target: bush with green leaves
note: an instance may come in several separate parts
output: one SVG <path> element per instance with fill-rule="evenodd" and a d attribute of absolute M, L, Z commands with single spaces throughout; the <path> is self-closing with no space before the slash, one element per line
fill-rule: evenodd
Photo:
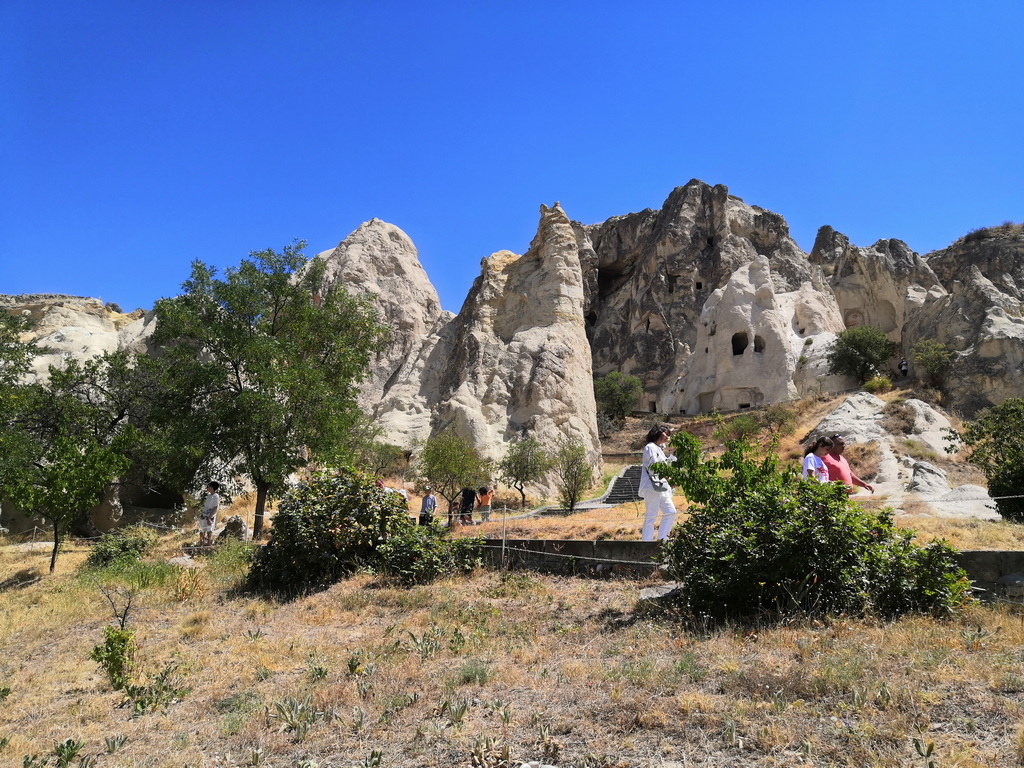
<path fill-rule="evenodd" d="M 872 326 L 854 326 L 839 333 L 827 352 L 828 369 L 830 374 L 848 375 L 862 383 L 882 372 L 887 362 L 895 353 L 897 345 L 890 341 L 885 332 Z"/>
<path fill-rule="evenodd" d="M 334 473 L 318 476 L 291 490 L 284 496 L 273 519 L 272 538 L 257 553 L 248 577 L 248 585 L 257 590 L 293 594 L 327 587 L 363 567 L 375 567 L 380 558 L 379 549 L 390 538 L 412 525 L 403 496 L 374 486 L 374 480 L 346 467 Z"/>
<path fill-rule="evenodd" d="M 925 339 L 916 343 L 911 349 L 911 355 L 916 367 L 924 373 L 924 377 L 929 385 L 936 387 L 942 387 L 951 368 L 953 353 L 946 345 L 934 340 Z"/>
<path fill-rule="evenodd" d="M 103 628 L 104 634 L 104 642 L 94 647 L 90 653 L 90 658 L 101 666 L 107 675 L 113 690 L 123 690 L 129 683 L 135 669 L 135 659 L 137 648 L 134 637 L 134 631 L 130 629 L 113 627 L 108 625 Z"/>
<path fill-rule="evenodd" d="M 746 440 L 730 441 L 721 457 L 705 458 L 698 439 L 682 431 L 672 438 L 678 459 L 676 465 L 662 465 L 656 470 L 683 489 L 691 503 L 689 519 L 677 526 L 662 552 L 662 560 L 674 578 L 683 583 L 683 612 L 692 619 L 736 619 L 775 618 L 795 614 L 815 616 L 876 614 L 888 617 L 911 611 L 949 612 L 969 599 L 970 585 L 963 570 L 955 563 L 953 550 L 941 541 L 921 547 L 911 542 L 913 532 L 896 529 L 888 512 L 869 512 L 850 500 L 841 484 L 801 480 L 793 469 L 779 470 L 777 457 L 771 450 L 759 458 Z"/>
<path fill-rule="evenodd" d="M 958 450 L 961 443 L 969 449 L 967 461 L 981 470 L 987 477 L 989 494 L 996 499 L 997 510 L 1004 519 L 1019 522 L 1024 520 L 1024 416 L 1024 398 L 1011 398 L 998 405 L 981 412 L 975 421 L 966 424 L 962 432 L 951 431 L 947 451 L 951 453 Z"/>
<path fill-rule="evenodd" d="M 643 392 L 643 384 L 638 377 L 622 373 L 618 371 L 613 371 L 605 375 L 597 378 L 594 382 L 595 397 L 599 410 L 616 419 L 621 419 L 629 415 L 636 407 L 638 401 Z"/>
<path fill-rule="evenodd" d="M 85 563 L 90 567 L 101 568 L 117 564 L 126 564 L 138 561 L 155 547 L 159 537 L 155 531 L 145 526 L 140 525 L 115 529 L 102 535 L 92 548 Z"/>
<path fill-rule="evenodd" d="M 383 573 L 396 579 L 405 586 L 429 583 L 446 575 L 470 572 L 481 565 L 481 538 L 452 538 L 448 529 L 437 525 L 409 526 L 399 529 L 383 542 L 378 551 L 379 558 L 377 568 Z"/>

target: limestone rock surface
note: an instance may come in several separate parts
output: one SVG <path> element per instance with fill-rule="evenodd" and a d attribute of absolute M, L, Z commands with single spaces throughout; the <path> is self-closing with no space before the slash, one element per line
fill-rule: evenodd
<path fill-rule="evenodd" d="M 332 250 L 319 253 L 316 258 L 326 262 L 325 279 L 330 286 L 339 284 L 352 293 L 368 297 L 379 313 L 379 321 L 389 329 L 388 337 L 375 355 L 366 379 L 361 388 L 361 403 L 368 408 L 373 408 L 389 391 L 399 370 L 437 322 L 442 313 L 438 294 L 419 261 L 417 250 L 408 236 L 396 226 L 373 218 L 359 227 Z"/>
<path fill-rule="evenodd" d="M 552 448 L 562 438 L 578 439 L 585 446 L 595 468 L 600 466 L 600 442 L 597 434 L 590 351 L 583 316 L 583 277 L 578 246 L 571 222 L 558 204 L 551 208 L 542 206 L 540 226 L 529 250 L 521 256 L 503 250 L 482 261 L 481 273 L 472 287 L 460 314 L 452 321 L 436 396 L 438 401 L 434 411 L 434 430 L 452 427 L 471 440 L 487 458 L 498 460 L 510 440 L 526 432 Z"/>
<path fill-rule="evenodd" d="M 124 314 L 115 304 L 104 304 L 100 299 L 54 294 L 28 294 L 24 295 L 0 295 L 0 311 L 31 319 L 35 324 L 25 340 L 33 340 L 46 351 L 35 359 L 28 380 L 46 379 L 49 365 L 59 365 L 70 358 L 82 361 L 101 354 L 121 350 L 144 352 L 148 349 L 148 339 L 153 330 L 153 314 L 139 309 Z"/>

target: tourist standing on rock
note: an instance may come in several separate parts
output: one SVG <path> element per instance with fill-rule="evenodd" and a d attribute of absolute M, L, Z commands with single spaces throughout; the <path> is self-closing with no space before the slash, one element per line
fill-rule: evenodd
<path fill-rule="evenodd" d="M 481 522 L 489 522 L 491 511 L 491 504 L 494 493 L 489 487 L 481 487 L 478 492 L 477 497 L 477 510 L 481 516 Z"/>
<path fill-rule="evenodd" d="M 833 443 L 832 450 L 822 458 L 829 470 L 829 482 L 842 482 L 846 487 L 848 493 L 855 493 L 858 486 L 864 488 L 873 494 L 873 487 L 854 474 L 847 460 L 843 455 L 845 448 L 845 441 L 841 434 L 834 434 L 829 437 Z"/>
<path fill-rule="evenodd" d="M 657 463 L 675 462 L 675 457 L 666 456 L 663 448 L 668 442 L 671 433 L 667 426 L 656 426 L 650 430 L 645 439 L 646 444 L 643 450 L 641 480 L 638 493 L 645 501 L 645 514 L 641 535 L 643 541 L 655 541 L 654 526 L 660 511 L 661 515 L 657 538 L 662 541 L 666 539 L 675 523 L 677 512 L 674 504 L 671 486 L 668 481 L 651 472 L 650 466 Z"/>
<path fill-rule="evenodd" d="M 898 364 L 898 368 L 902 377 L 907 377 L 908 375 L 909 364 L 906 358 L 902 358 Z"/>
<path fill-rule="evenodd" d="M 806 479 L 815 479 L 823 483 L 829 482 L 829 470 L 823 458 L 834 448 L 833 440 L 827 437 L 819 437 L 806 451 L 804 456 L 802 477 Z"/>
<path fill-rule="evenodd" d="M 220 504 L 219 491 L 220 484 L 211 480 L 207 485 L 203 508 L 199 521 L 199 529 L 200 535 L 199 546 L 211 546 L 213 542 L 213 533 Z"/>

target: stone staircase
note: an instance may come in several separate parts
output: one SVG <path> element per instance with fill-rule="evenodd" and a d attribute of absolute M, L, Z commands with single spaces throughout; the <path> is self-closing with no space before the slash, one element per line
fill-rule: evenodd
<path fill-rule="evenodd" d="M 641 500 L 637 492 L 640 482 L 642 469 L 640 465 L 631 465 L 626 468 L 621 475 L 614 480 L 609 491 L 602 500 L 603 504 L 617 505 Z"/>

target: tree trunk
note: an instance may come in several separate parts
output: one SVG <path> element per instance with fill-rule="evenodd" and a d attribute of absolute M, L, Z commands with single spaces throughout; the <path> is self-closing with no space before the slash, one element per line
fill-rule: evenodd
<path fill-rule="evenodd" d="M 54 521 L 54 543 L 50 561 L 49 572 L 53 573 L 55 569 L 55 564 L 58 554 L 60 543 L 60 534 L 58 524 Z"/>
<path fill-rule="evenodd" d="M 264 520 L 264 513 L 269 485 L 263 481 L 254 480 L 256 487 L 256 503 L 252 536 L 253 540 L 258 540 L 262 535 Z"/>

